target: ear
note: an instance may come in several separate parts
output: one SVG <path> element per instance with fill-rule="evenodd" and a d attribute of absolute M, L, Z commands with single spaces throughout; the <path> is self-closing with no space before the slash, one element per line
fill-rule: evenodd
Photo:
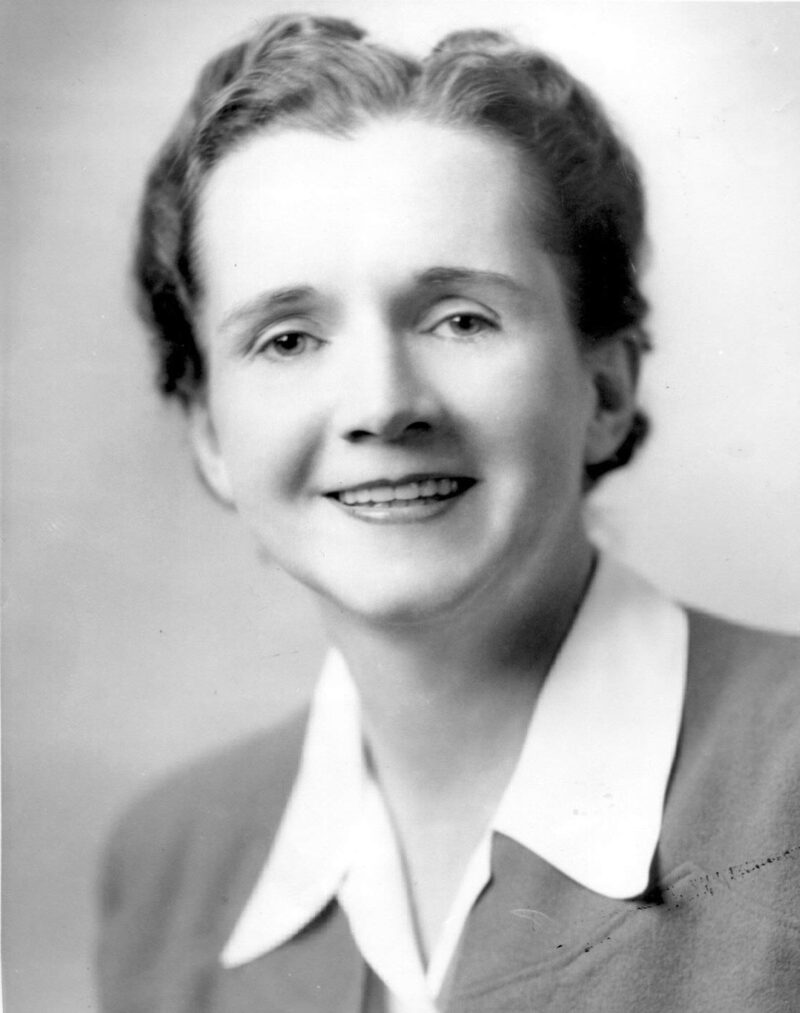
<path fill-rule="evenodd" d="M 226 465 L 220 450 L 219 444 L 211 413 L 205 400 L 198 397 L 191 404 L 188 409 L 189 434 L 196 468 L 201 479 L 212 494 L 225 506 L 233 507 L 234 501 L 232 488 Z"/>
<path fill-rule="evenodd" d="M 636 409 L 636 393 L 639 369 L 640 351 L 636 337 L 628 331 L 623 331 L 600 342 L 587 350 L 584 354 L 594 391 L 594 410 L 588 426 L 585 454 L 585 465 L 595 465 L 611 458 L 629 434 Z"/>

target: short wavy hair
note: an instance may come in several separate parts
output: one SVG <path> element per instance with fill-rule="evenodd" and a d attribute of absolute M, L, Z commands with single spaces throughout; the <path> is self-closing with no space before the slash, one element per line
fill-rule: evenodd
<path fill-rule="evenodd" d="M 196 317 L 203 290 L 193 251 L 199 196 L 212 167 L 249 135 L 269 129 L 298 127 L 345 138 L 374 118 L 410 114 L 438 124 L 477 128 L 512 144 L 520 153 L 544 199 L 538 215 L 537 236 L 557 259 L 578 340 L 586 347 L 624 333 L 635 357 L 650 346 L 643 323 L 648 308 L 639 286 L 637 267 L 644 241 L 644 194 L 636 161 L 589 90 L 554 59 L 496 31 L 460 31 L 447 36 L 423 60 L 416 60 L 368 40 L 361 28 L 343 19 L 287 13 L 264 22 L 246 39 L 222 52 L 205 66 L 184 112 L 160 151 L 148 177 L 142 202 L 135 265 L 142 314 L 155 337 L 161 391 L 188 406 L 202 389 L 206 378 L 203 352 L 196 335 Z M 627 436 L 613 457 L 587 469 L 588 483 L 627 463 L 647 433 L 647 418 L 637 409 Z"/>

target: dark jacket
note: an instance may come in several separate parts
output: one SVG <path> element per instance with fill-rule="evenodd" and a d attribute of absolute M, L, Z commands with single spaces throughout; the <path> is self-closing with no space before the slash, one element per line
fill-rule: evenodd
<path fill-rule="evenodd" d="M 636 900 L 611 900 L 581 887 L 509 838 L 494 836 L 492 881 L 471 913 L 441 1001 L 448 1013 L 616 1013 L 726 1013 L 800 1011 L 800 641 L 741 628 L 690 612 L 690 650 L 685 711 L 649 891 Z M 296 771 L 305 723 L 304 714 L 281 728 L 180 773 L 135 805 L 120 823 L 109 848 L 103 886 L 99 976 L 104 1013 L 363 1013 L 371 980 L 335 901 L 307 930 L 273 952 L 235 969 L 222 969 L 218 957 L 264 864 Z"/>

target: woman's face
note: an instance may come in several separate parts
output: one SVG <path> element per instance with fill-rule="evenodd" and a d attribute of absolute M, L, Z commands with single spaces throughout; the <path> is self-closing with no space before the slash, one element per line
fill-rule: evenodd
<path fill-rule="evenodd" d="M 409 120 L 376 122 L 349 140 L 296 131 L 256 136 L 222 160 L 206 184 L 198 230 L 199 261 L 205 285 L 201 332 L 208 368 L 207 399 L 194 410 L 193 433 L 200 465 L 219 496 L 233 503 L 269 554 L 298 579 L 332 602 L 373 622 L 402 622 L 443 614 L 486 596 L 524 594 L 546 573 L 551 579 L 583 543 L 580 508 L 584 464 L 613 450 L 597 397 L 596 368 L 578 349 L 555 264 L 537 242 L 531 226 L 531 186 L 513 151 L 488 136 Z"/>

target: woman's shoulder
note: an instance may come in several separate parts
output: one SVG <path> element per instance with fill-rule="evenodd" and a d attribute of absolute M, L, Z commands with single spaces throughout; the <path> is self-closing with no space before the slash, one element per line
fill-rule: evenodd
<path fill-rule="evenodd" d="M 731 753 L 731 760 L 737 765 L 748 757 L 754 762 L 767 759 L 781 751 L 796 756 L 796 765 L 800 770 L 800 637 L 746 626 L 689 608 L 689 646 L 686 697 L 682 735 L 685 744 L 695 741 L 702 746 L 702 753 L 710 756 L 709 743 L 714 740 Z"/>
<path fill-rule="evenodd" d="M 800 638 L 748 627 L 689 609 L 689 659 L 686 697 L 678 749 L 666 807 L 662 846 L 668 867 L 689 860 L 713 878 L 707 881 L 734 891 L 742 919 L 750 908 L 762 919 L 781 918 L 797 927 L 797 905 L 800 898 Z"/>
<path fill-rule="evenodd" d="M 120 818 L 106 846 L 100 884 L 100 911 L 102 918 L 98 962 L 100 990 L 108 1009 L 173 1009 L 173 1002 L 163 998 L 190 966 L 216 967 L 218 956 L 266 858 L 293 783 L 303 740 L 305 715 L 300 714 L 270 732 L 260 734 L 183 766 L 134 800 Z"/>
<path fill-rule="evenodd" d="M 690 632 L 690 642 L 696 656 L 700 658 L 716 659 L 721 656 L 739 662 L 747 663 L 754 661 L 774 667 L 783 668 L 787 665 L 800 665 L 800 636 L 755 627 L 736 622 L 693 608 L 687 608 Z"/>
<path fill-rule="evenodd" d="M 762 697 L 767 686 L 773 692 L 800 699 L 800 636 L 751 627 L 694 609 L 687 609 L 689 621 L 689 657 L 688 664 L 690 688 L 758 696 Z"/>
<path fill-rule="evenodd" d="M 307 716 L 304 710 L 269 731 L 261 732 L 181 765 L 135 797 L 117 820 L 108 843 L 108 854 L 125 854 L 130 862 L 157 852 L 162 859 L 170 853 L 201 849 L 223 853 L 243 838 L 270 839 L 278 823 L 296 775 Z"/>

